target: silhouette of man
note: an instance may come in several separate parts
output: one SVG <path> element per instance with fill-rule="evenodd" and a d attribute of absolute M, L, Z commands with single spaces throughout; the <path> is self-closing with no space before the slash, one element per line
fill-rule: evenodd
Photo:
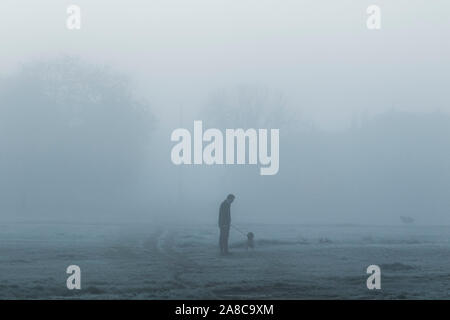
<path fill-rule="evenodd" d="M 219 245 L 220 249 L 220 253 L 223 255 L 228 254 L 228 241 L 231 222 L 230 207 L 235 198 L 234 194 L 229 194 L 225 200 L 221 203 L 219 213 L 219 219 L 218 223 L 220 230 Z"/>

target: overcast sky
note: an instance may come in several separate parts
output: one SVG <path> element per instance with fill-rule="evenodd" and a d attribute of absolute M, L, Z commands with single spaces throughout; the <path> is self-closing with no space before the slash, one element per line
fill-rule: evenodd
<path fill-rule="evenodd" d="M 212 91 L 241 84 L 261 85 L 280 91 L 286 96 L 289 106 L 324 128 L 331 129 L 345 127 L 353 115 L 364 111 L 369 115 L 387 109 L 419 111 L 435 110 L 450 111 L 450 95 L 446 92 L 450 78 L 449 1 L 424 1 L 277 0 L 242 0 L 238 1 L 216 0 L 130 0 L 126 1 L 96 0 L 59 1 L 53 0 L 28 1 L 24 0 L 1 0 L 0 5 L 0 71 L 7 74 L 21 63 L 37 58 L 65 54 L 77 55 L 96 63 L 104 63 L 126 72 L 134 78 L 141 93 L 151 100 L 156 111 L 171 121 L 171 110 L 178 110 L 180 104 L 194 110 L 202 105 Z M 82 28 L 78 31 L 66 30 L 66 7 L 73 3 L 79 4 L 82 11 Z M 382 12 L 382 30 L 371 31 L 366 28 L 366 8 L 371 4 L 380 5 Z"/>
<path fill-rule="evenodd" d="M 66 217 L 112 217 L 128 219 L 131 215 L 149 217 L 157 213 L 161 216 L 215 223 L 218 204 L 230 192 L 237 193 L 236 216 L 248 222 L 279 221 L 281 216 L 301 222 L 324 222 L 399 223 L 399 214 L 422 217 L 421 223 L 450 223 L 448 215 L 450 182 L 450 118 L 442 115 L 450 112 L 450 5 L 450 1 L 362 0 L 141 0 L 74 0 L 81 8 L 81 30 L 66 29 L 67 7 L 73 2 L 57 0 L 0 0 L 0 75 L 12 83 L 11 88 L 4 84 L 6 101 L 0 101 L 0 174 L 0 207 L 5 205 L 4 215 Z M 235 119 L 256 125 L 255 113 L 272 129 L 277 125 L 275 114 L 290 121 L 289 130 L 280 129 L 280 171 L 276 176 L 260 177 L 255 166 L 175 166 L 170 160 L 170 133 L 181 126 L 192 130 L 192 119 L 204 120 L 204 127 L 242 126 Z M 92 76 L 99 65 L 106 65 L 132 79 L 131 87 L 138 96 L 146 98 L 156 119 L 154 128 L 141 121 L 126 93 L 115 88 L 116 76 Z M 73 66 L 83 74 L 72 82 L 70 67 L 62 71 L 63 79 L 41 77 L 46 67 L 32 63 L 41 59 L 56 67 L 64 55 L 80 57 L 83 63 Z M 278 94 L 252 102 L 258 106 L 227 106 L 228 101 L 236 101 L 233 89 L 241 85 L 267 89 Z M 368 30 L 366 8 L 373 3 L 381 7 L 381 30 Z M 263 105 L 285 101 L 287 107 L 278 114 L 263 111 Z M 205 107 L 216 92 L 231 92 L 230 96 L 219 97 L 211 115 Z M 27 74 L 18 71 L 21 65 L 31 62 L 35 84 L 29 86 Z M 67 108 L 58 105 L 58 94 L 47 101 L 47 90 L 61 94 Z M 67 89 L 77 85 L 73 92 L 91 93 L 77 100 Z M 369 119 L 363 126 L 353 126 L 354 120 Z M 231 113 L 238 115 L 229 122 L 223 119 Z M 306 123 L 311 130 L 294 131 Z M 104 97 L 97 107 L 92 97 Z M 152 137 L 142 142 L 147 133 Z"/>

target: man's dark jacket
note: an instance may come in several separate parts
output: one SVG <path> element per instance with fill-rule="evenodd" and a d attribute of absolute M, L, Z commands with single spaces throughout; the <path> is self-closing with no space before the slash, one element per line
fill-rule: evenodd
<path fill-rule="evenodd" d="M 219 227 L 226 226 L 230 226 L 231 222 L 230 207 L 230 203 L 227 203 L 229 202 L 225 200 L 221 203 L 219 213 L 219 219 L 218 223 Z"/>

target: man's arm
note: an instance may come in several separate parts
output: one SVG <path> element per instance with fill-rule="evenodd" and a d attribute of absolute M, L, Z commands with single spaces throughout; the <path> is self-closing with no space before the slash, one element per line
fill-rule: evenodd
<path fill-rule="evenodd" d="M 231 214 L 229 208 L 226 212 L 226 214 L 224 214 L 224 221 L 225 219 L 224 224 L 225 224 L 229 226 L 231 225 Z"/>
<path fill-rule="evenodd" d="M 220 227 L 222 226 L 224 221 L 223 222 L 224 218 L 223 209 L 223 205 L 222 203 L 219 209 L 219 213 L 218 226 Z"/>

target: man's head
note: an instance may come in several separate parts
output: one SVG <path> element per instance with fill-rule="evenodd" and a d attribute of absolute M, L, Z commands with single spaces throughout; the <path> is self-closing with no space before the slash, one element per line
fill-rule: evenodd
<path fill-rule="evenodd" d="M 235 197 L 233 194 L 229 194 L 226 199 L 229 204 L 230 202 L 230 204 L 234 201 Z"/>

